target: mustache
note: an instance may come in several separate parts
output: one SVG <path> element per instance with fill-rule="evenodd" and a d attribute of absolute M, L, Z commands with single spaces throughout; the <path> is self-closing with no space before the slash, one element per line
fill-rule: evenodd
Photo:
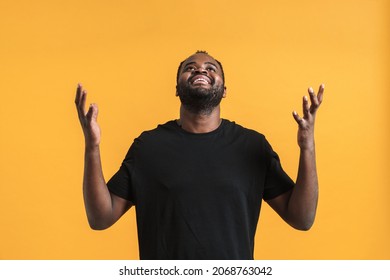
<path fill-rule="evenodd" d="M 224 90 L 224 85 L 214 85 L 210 88 L 207 89 L 203 88 L 192 88 L 189 84 L 186 83 L 178 85 L 177 89 L 177 93 L 181 101 L 181 103 L 187 110 L 197 114 L 210 114 L 213 110 L 213 109 L 219 105 L 223 96 Z"/>

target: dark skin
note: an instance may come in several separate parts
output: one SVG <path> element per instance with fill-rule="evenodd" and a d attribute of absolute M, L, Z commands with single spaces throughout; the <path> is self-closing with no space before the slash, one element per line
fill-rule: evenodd
<path fill-rule="evenodd" d="M 303 117 L 300 117 L 294 110 L 293 116 L 298 125 L 298 130 L 297 139 L 300 150 L 300 154 L 297 179 L 293 189 L 273 199 L 266 201 L 285 221 L 293 227 L 300 230 L 308 230 L 312 227 L 315 218 L 318 201 L 318 179 L 317 175 L 315 151 L 314 130 L 315 119 L 317 111 L 321 104 L 323 99 L 324 85 L 321 84 L 317 96 L 313 89 L 309 87 L 308 92 L 310 97 L 311 105 L 305 95 L 303 98 Z"/>
<path fill-rule="evenodd" d="M 300 149 L 300 157 L 296 184 L 293 189 L 267 202 L 285 221 L 293 227 L 300 230 L 308 230 L 313 224 L 316 212 L 318 197 L 318 182 L 315 155 L 314 128 L 316 113 L 322 102 L 324 89 L 322 84 L 317 94 L 309 87 L 310 105 L 307 97 L 303 97 L 303 116 L 301 117 L 294 111 L 293 116 L 298 125 L 298 145 Z M 80 84 L 77 88 L 75 101 L 79 118 L 85 136 L 85 158 L 83 188 L 84 200 L 87 216 L 91 228 L 99 230 L 108 228 L 113 224 L 132 206 L 130 202 L 113 194 L 108 191 L 103 175 L 99 149 L 101 137 L 100 127 L 97 122 L 98 108 L 96 104 L 91 104 L 88 110 L 85 109 L 87 93 Z M 217 62 L 210 55 L 199 53 L 188 58 L 181 68 L 178 83 L 189 83 L 191 87 L 208 88 L 215 84 L 223 85 L 222 72 Z M 180 117 L 177 121 L 183 129 L 193 133 L 206 133 L 215 130 L 221 124 L 220 109 L 220 104 L 208 112 L 190 112 L 181 104 L 180 111 Z M 224 87 L 223 98 L 226 97 L 226 87 Z"/>
<path fill-rule="evenodd" d="M 100 128 L 97 122 L 98 108 L 96 104 L 91 104 L 87 112 L 85 109 L 86 98 L 87 92 L 78 84 L 75 101 L 79 118 L 83 131 L 85 139 L 85 150 L 83 186 L 84 203 L 89 224 L 92 229 L 99 230 L 106 229 L 116 222 L 132 205 L 130 202 L 109 192 L 103 175 L 101 163 L 100 150 L 101 133 Z"/>
<path fill-rule="evenodd" d="M 210 88 L 213 83 L 220 85 L 223 85 L 222 73 L 218 63 L 214 59 L 207 55 L 203 54 L 196 54 L 189 57 L 181 68 L 178 84 L 189 81 L 191 86 L 195 88 Z M 189 112 L 182 104 L 180 107 L 180 118 L 178 121 L 184 130 L 194 133 L 206 133 L 215 130 L 219 125 L 221 121 L 220 114 L 220 106 L 215 107 L 210 113 L 206 114 L 201 112 L 199 113 Z M 226 97 L 226 86 L 224 88 L 223 98 Z M 196 82 L 203 79 L 204 81 Z"/>

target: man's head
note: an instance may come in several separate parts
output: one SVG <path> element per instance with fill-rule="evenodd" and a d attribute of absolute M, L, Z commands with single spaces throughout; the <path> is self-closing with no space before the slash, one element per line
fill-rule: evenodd
<path fill-rule="evenodd" d="M 226 96 L 226 88 L 224 84 L 224 74 L 222 64 L 209 55 L 204 51 L 198 51 L 182 62 L 178 68 L 177 77 L 176 95 L 180 98 L 182 104 L 185 108 L 193 113 L 202 114 L 208 114 L 212 112 L 212 110 L 220 104 L 222 98 Z"/>

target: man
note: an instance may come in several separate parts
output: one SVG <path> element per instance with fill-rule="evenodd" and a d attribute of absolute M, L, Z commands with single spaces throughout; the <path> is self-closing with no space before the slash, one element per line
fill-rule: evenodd
<path fill-rule="evenodd" d="M 315 217 L 318 195 L 318 187 L 315 156 L 314 131 L 315 115 L 323 99 L 324 85 L 320 86 L 318 95 L 309 87 L 311 106 L 307 97 L 303 97 L 303 118 L 294 111 L 293 116 L 298 124 L 298 144 L 300 148 L 300 159 L 297 179 L 295 184 L 282 169 L 278 157 L 262 134 L 248 129 L 220 117 L 220 102 L 226 95 L 222 64 L 203 51 L 199 51 L 179 64 L 176 92 L 181 101 L 180 119 L 168 122 L 140 135 L 131 146 L 119 170 L 106 184 L 103 176 L 99 151 L 100 129 L 97 123 L 98 108 L 94 103 L 85 112 L 86 92 L 78 85 L 75 101 L 85 138 L 85 163 L 83 189 L 86 212 L 91 228 L 99 230 L 111 227 L 133 204 L 136 208 L 140 255 L 140 259 L 253 259 L 254 239 L 262 198 L 291 226 L 300 230 L 308 230 L 312 225 Z"/>

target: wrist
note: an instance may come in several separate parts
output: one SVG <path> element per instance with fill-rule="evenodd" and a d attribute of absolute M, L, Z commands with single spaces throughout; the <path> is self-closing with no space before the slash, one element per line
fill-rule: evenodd
<path fill-rule="evenodd" d="M 312 143 L 303 144 L 299 145 L 300 147 L 301 152 L 303 152 L 314 153 L 315 151 L 315 146 L 314 142 Z"/>
<path fill-rule="evenodd" d="M 85 152 L 91 154 L 95 153 L 99 153 L 100 149 L 99 144 L 95 144 L 85 143 Z"/>

